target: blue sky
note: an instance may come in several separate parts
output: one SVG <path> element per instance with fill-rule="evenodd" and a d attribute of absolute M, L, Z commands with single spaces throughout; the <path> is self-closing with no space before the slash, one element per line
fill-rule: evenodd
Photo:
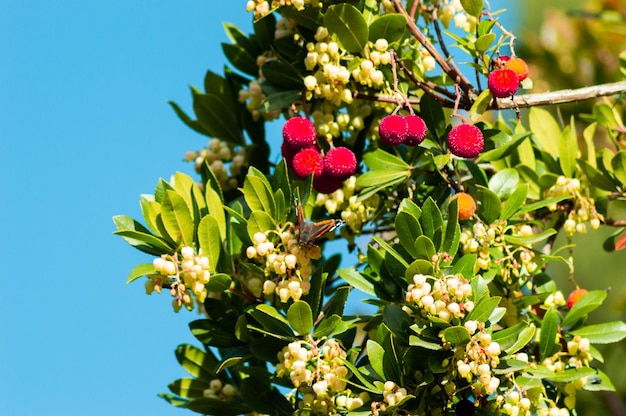
<path fill-rule="evenodd" d="M 251 30 L 250 15 L 244 12 L 245 2 L 114 0 L 95 2 L 75 0 L 44 1 L 22 0 L 4 3 L 0 15 L 0 43 L 4 64 L 0 65 L 0 166 L 5 182 L 0 211 L 3 233 L 0 243 L 0 258 L 4 267 L 3 299 L 0 303 L 0 414 L 26 416 L 46 414 L 83 415 L 139 414 L 180 415 L 188 412 L 173 408 L 156 396 L 172 381 L 186 374 L 175 360 L 173 352 L 178 343 L 196 343 L 185 325 L 197 315 L 188 312 L 172 313 L 168 296 L 146 296 L 141 282 L 125 286 L 126 276 L 135 264 L 150 260 L 115 236 L 111 217 L 120 213 L 140 218 L 139 193 L 151 193 L 159 177 L 168 177 L 177 170 L 192 173 L 192 166 L 181 161 L 185 151 L 202 147 L 207 140 L 183 126 L 165 102 L 173 100 L 190 109 L 189 84 L 201 86 L 206 69 L 221 72 L 224 62 L 219 42 L 227 42 L 221 22 L 233 22 L 247 33 Z"/>
<path fill-rule="evenodd" d="M 219 44 L 227 41 L 221 22 L 233 22 L 249 33 L 251 18 L 244 10 L 246 2 L 114 0 L 99 2 L 72 0 L 48 1 L 22 0 L 3 3 L 0 15 L 0 48 L 3 58 L 0 67 L 0 166 L 5 182 L 0 211 L 3 233 L 0 243 L 0 257 L 5 267 L 2 301 L 0 305 L 0 414 L 26 416 L 46 414 L 84 415 L 139 414 L 178 415 L 189 413 L 172 407 L 156 396 L 172 381 L 186 374 L 175 360 L 173 352 L 178 343 L 194 342 L 185 324 L 197 316 L 188 312 L 172 313 L 167 296 L 145 296 L 142 282 L 126 286 L 124 280 L 133 266 L 148 259 L 113 234 L 112 215 L 125 214 L 140 218 L 139 193 L 151 193 L 159 177 L 168 177 L 177 170 L 192 172 L 192 166 L 181 161 L 185 151 L 202 147 L 206 140 L 185 127 L 166 104 L 171 99 L 190 109 L 189 84 L 201 86 L 206 69 L 221 72 L 224 61 Z"/>

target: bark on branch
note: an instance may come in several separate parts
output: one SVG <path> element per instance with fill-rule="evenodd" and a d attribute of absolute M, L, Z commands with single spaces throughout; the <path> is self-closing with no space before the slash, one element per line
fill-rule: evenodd
<path fill-rule="evenodd" d="M 616 95 L 626 93 L 626 81 L 598 85 L 576 89 L 561 90 L 552 92 L 542 93 L 526 94 L 513 97 L 515 98 L 498 99 L 491 103 L 490 109 L 503 109 L 526 108 L 536 106 L 551 105 L 576 102 L 599 97 Z"/>

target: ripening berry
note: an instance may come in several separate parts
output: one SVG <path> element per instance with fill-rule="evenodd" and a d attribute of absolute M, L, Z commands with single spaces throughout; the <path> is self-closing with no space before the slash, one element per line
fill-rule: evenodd
<path fill-rule="evenodd" d="M 326 152 L 324 159 L 324 172 L 329 176 L 343 181 L 355 173 L 357 166 L 357 162 L 355 154 L 349 149 L 345 147 L 335 147 Z"/>
<path fill-rule="evenodd" d="M 467 193 L 463 192 L 459 192 L 452 197 L 451 200 L 457 200 L 458 212 L 458 218 L 461 220 L 467 220 L 471 218 L 474 214 L 476 210 L 476 204 L 472 196 Z"/>
<path fill-rule="evenodd" d="M 325 170 L 321 175 L 314 176 L 313 181 L 313 187 L 317 192 L 325 194 L 330 194 L 336 191 L 342 187 L 343 180 L 331 177 Z"/>
<path fill-rule="evenodd" d="M 315 145 L 317 133 L 314 125 L 308 118 L 302 117 L 294 117 L 288 120 L 287 120 L 283 127 L 283 137 L 285 142 L 294 149 L 301 149 Z"/>
<path fill-rule="evenodd" d="M 294 171 L 299 178 L 303 179 L 313 173 L 316 176 L 321 175 L 324 168 L 324 159 L 316 147 L 310 147 L 301 150 L 294 155 L 292 163 Z"/>
<path fill-rule="evenodd" d="M 407 124 L 408 130 L 405 139 L 403 143 L 408 146 L 416 146 L 420 144 L 424 139 L 427 131 L 427 127 L 424 121 L 421 117 L 414 115 L 409 115 L 404 117 Z"/>
<path fill-rule="evenodd" d="M 466 158 L 474 158 L 478 156 L 483 149 L 484 145 L 484 139 L 481 131 L 477 126 L 466 124 L 462 124 L 452 128 L 448 134 L 447 141 L 448 146 L 451 153 L 456 156 Z"/>
<path fill-rule="evenodd" d="M 571 309 L 582 297 L 588 293 L 587 289 L 579 288 L 577 289 L 576 289 L 570 293 L 567 299 L 567 307 Z"/>
<path fill-rule="evenodd" d="M 404 117 L 397 115 L 390 115 L 382 118 L 379 125 L 379 138 L 386 144 L 394 146 L 398 145 L 404 142 L 407 136 L 408 130 L 408 125 Z"/>
<path fill-rule="evenodd" d="M 489 73 L 488 78 L 488 87 L 494 97 L 499 98 L 504 98 L 512 96 L 517 90 L 519 86 L 519 82 L 518 75 L 510 69 L 497 69 Z"/>
<path fill-rule="evenodd" d="M 516 73 L 519 81 L 520 82 L 527 78 L 529 70 L 528 66 L 524 60 L 520 58 L 511 58 L 504 63 L 503 68 L 511 70 Z"/>

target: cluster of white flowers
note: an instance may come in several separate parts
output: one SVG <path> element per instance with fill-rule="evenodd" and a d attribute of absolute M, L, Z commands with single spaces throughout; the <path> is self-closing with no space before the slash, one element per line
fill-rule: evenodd
<path fill-rule="evenodd" d="M 572 236 L 576 233 L 583 234 L 587 233 L 587 222 L 592 230 L 597 230 L 600 226 L 603 216 L 595 210 L 595 203 L 592 197 L 584 195 L 580 185 L 580 181 L 575 178 L 568 178 L 564 176 L 559 176 L 555 184 L 546 191 L 546 198 L 556 197 L 566 195 L 570 197 L 574 204 L 568 215 L 563 227 L 565 232 L 568 236 Z M 558 208 L 555 203 L 549 208 L 554 211 Z"/>
<path fill-rule="evenodd" d="M 321 7 L 322 3 L 320 0 L 271 0 L 271 2 L 266 0 L 249 0 L 246 4 L 246 12 L 254 12 L 254 18 L 259 19 L 271 13 L 275 9 L 281 6 L 292 6 L 297 10 L 303 10 L 306 4 L 315 7 Z"/>
<path fill-rule="evenodd" d="M 227 400 L 232 399 L 239 395 L 239 391 L 231 384 L 225 384 L 219 379 L 214 379 L 209 382 L 209 387 L 203 391 L 203 397 L 210 398 L 222 400 Z"/>
<path fill-rule="evenodd" d="M 462 5 L 460 0 L 448 0 L 439 10 L 439 18 L 445 27 L 449 27 L 450 22 L 453 21 L 456 28 L 461 29 L 467 33 L 474 33 L 478 20 L 474 16 L 467 14 Z"/>
<path fill-rule="evenodd" d="M 213 173 L 224 190 L 235 189 L 238 185 L 238 180 L 237 178 L 240 174 L 242 169 L 246 164 L 245 149 L 241 148 L 235 151 L 235 146 L 225 141 L 214 138 L 209 140 L 208 146 L 198 151 L 189 151 L 185 154 L 184 161 L 194 161 L 196 171 L 201 172 L 202 167 L 206 162 Z"/>
<path fill-rule="evenodd" d="M 246 248 L 246 255 L 249 259 L 259 261 L 264 265 L 265 279 L 262 283 L 259 279 L 251 279 L 248 283 L 248 289 L 256 296 L 260 298 L 263 293 L 266 297 L 278 296 L 281 302 L 286 302 L 290 299 L 298 300 L 309 291 L 311 286 L 310 280 L 313 270 L 310 260 L 321 258 L 321 249 L 316 246 L 310 246 L 304 247 L 300 245 L 292 232 L 288 231 L 279 232 L 281 238 L 276 244 L 268 238 L 268 234 L 260 232 L 255 233 L 253 237 L 253 245 Z"/>
<path fill-rule="evenodd" d="M 347 386 L 346 379 L 348 375 L 348 369 L 343 363 L 347 353 L 335 339 L 327 339 L 320 347 L 319 342 L 310 339 L 306 341 L 295 341 L 286 346 L 278 355 L 279 362 L 276 366 L 276 373 L 278 377 L 288 377 L 301 394 L 301 398 L 298 403 L 299 409 L 309 409 L 315 415 L 337 415 L 344 411 L 350 411 L 362 407 L 369 399 L 367 393 L 353 393 Z"/>
<path fill-rule="evenodd" d="M 171 296 L 174 297 L 173 302 L 173 308 L 177 313 L 183 305 L 189 310 L 194 309 L 194 297 L 201 305 L 207 297 L 208 292 L 205 286 L 210 281 L 209 263 L 208 258 L 202 255 L 201 249 L 197 255 L 192 247 L 186 246 L 181 249 L 180 255 L 182 259 L 177 256 L 163 255 L 154 259 L 153 265 L 157 274 L 149 275 L 145 286 L 147 294 L 151 294 L 154 291 L 160 293 L 164 285 L 169 286 Z"/>
<path fill-rule="evenodd" d="M 464 326 L 472 336 L 470 340 L 466 345 L 464 355 L 456 363 L 457 371 L 458 375 L 470 383 L 475 394 L 480 395 L 490 395 L 496 392 L 500 384 L 500 379 L 494 375 L 493 371 L 500 362 L 499 356 L 501 352 L 500 345 L 491 339 L 491 335 L 483 330 L 478 330 L 480 323 L 473 321 L 467 321 Z"/>
<path fill-rule="evenodd" d="M 466 312 L 473 310 L 474 304 L 470 299 L 472 292 L 472 288 L 468 280 L 463 277 L 459 277 L 455 275 L 448 275 L 441 279 L 421 274 L 417 274 L 413 276 L 413 283 L 408 286 L 406 296 L 406 300 L 408 304 L 416 304 L 419 308 L 423 316 L 434 316 L 447 322 L 462 319 Z"/>

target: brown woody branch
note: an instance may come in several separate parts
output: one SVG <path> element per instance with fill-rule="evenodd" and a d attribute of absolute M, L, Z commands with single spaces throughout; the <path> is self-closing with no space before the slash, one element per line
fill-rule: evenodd
<path fill-rule="evenodd" d="M 490 105 L 490 109 L 505 109 L 524 108 L 536 106 L 562 104 L 576 102 L 599 97 L 610 96 L 626 93 L 626 80 L 620 82 L 610 83 L 576 89 L 561 90 L 552 92 L 519 95 L 512 98 L 494 100 Z"/>

